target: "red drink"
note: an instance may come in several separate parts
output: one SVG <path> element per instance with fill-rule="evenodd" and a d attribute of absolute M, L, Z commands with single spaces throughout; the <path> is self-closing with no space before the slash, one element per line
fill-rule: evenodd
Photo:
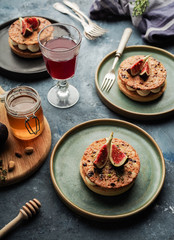
<path fill-rule="evenodd" d="M 77 57 L 79 53 L 82 38 L 80 33 L 78 29 L 71 25 L 58 23 L 47 26 L 40 31 L 38 37 L 39 41 L 39 45 L 46 65 L 47 70 L 50 75 L 54 80 L 58 80 L 57 84 L 49 90 L 47 97 L 48 101 L 54 106 L 60 108 L 67 108 L 73 106 L 77 102 L 79 98 L 79 94 L 76 88 L 66 82 L 70 79 L 70 78 L 74 76 L 76 68 L 77 61 Z"/>
<path fill-rule="evenodd" d="M 43 56 L 47 69 L 52 78 L 56 79 L 61 80 L 67 79 L 73 76 L 75 72 L 77 54 L 72 48 L 76 46 L 76 44 L 73 40 L 65 38 L 58 38 L 48 41 L 45 45 L 45 47 L 56 51 L 51 52 L 50 50 L 49 56 L 45 56 L 45 53 Z"/>

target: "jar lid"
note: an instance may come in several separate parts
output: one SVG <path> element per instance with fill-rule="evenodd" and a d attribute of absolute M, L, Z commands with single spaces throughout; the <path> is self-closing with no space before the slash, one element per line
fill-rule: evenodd
<path fill-rule="evenodd" d="M 24 115 L 26 116 L 32 114 L 37 111 L 40 106 L 41 102 L 40 96 L 36 90 L 30 87 L 26 86 L 19 86 L 10 90 L 5 97 L 5 106 L 7 110 L 8 113 L 15 116 L 19 116 Z"/>

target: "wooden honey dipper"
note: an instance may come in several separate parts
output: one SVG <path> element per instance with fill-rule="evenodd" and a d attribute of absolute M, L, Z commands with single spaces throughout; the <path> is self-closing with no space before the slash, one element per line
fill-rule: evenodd
<path fill-rule="evenodd" d="M 26 220 L 34 215 L 38 212 L 40 207 L 41 207 L 41 203 L 35 198 L 32 200 L 31 200 L 24 205 L 20 210 L 18 215 L 11 221 L 0 230 L 0 239 L 2 239 L 8 232 L 14 228 L 25 219 Z"/>

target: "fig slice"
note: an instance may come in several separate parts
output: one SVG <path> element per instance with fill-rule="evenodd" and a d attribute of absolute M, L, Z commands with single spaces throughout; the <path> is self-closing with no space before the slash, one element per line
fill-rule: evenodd
<path fill-rule="evenodd" d="M 144 81 L 148 79 L 146 78 L 148 78 L 150 74 L 149 69 L 149 64 L 148 59 L 147 59 L 143 67 L 143 68 L 140 73 L 140 76 Z"/>
<path fill-rule="evenodd" d="M 113 131 L 110 135 L 110 137 L 106 139 L 106 143 L 102 146 L 96 154 L 94 161 L 95 162 L 93 162 L 96 167 L 100 169 L 104 167 L 106 163 L 109 158 L 109 154 L 111 142 L 113 137 Z"/>
<path fill-rule="evenodd" d="M 20 27 L 20 31 L 22 35 L 24 35 L 26 27 L 26 24 L 23 18 L 21 16 L 19 19 Z"/>
<path fill-rule="evenodd" d="M 20 26 L 21 34 L 25 37 L 26 37 L 32 34 L 33 33 L 33 29 L 32 29 L 30 24 L 29 24 L 21 17 L 19 18 Z"/>
<path fill-rule="evenodd" d="M 127 158 L 126 154 L 121 151 L 116 145 L 112 144 L 111 143 L 110 150 L 110 155 L 109 157 L 111 162 L 113 166 L 118 167 L 122 166 L 125 162 L 126 162 Z"/>
<path fill-rule="evenodd" d="M 28 17 L 30 18 L 25 18 L 25 22 L 29 24 L 33 30 L 37 30 L 40 24 L 40 20 L 36 17 Z"/>
<path fill-rule="evenodd" d="M 129 68 L 128 67 L 127 71 L 131 76 L 135 76 L 139 74 L 141 71 L 144 65 L 144 64 L 149 57 L 151 55 L 149 55 L 145 56 L 144 58 L 142 58 L 135 63 Z"/>

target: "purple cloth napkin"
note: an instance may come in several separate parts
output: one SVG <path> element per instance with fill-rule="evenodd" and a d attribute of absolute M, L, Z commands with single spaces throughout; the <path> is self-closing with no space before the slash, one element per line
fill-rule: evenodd
<path fill-rule="evenodd" d="M 106 19 L 104 20 L 111 19 L 115 19 L 119 16 L 129 16 L 131 19 L 133 25 L 139 29 L 142 34 L 142 38 L 147 41 L 151 43 L 155 43 L 159 44 L 169 42 L 174 42 L 174 0 L 149 0 L 149 5 L 141 16 L 133 16 L 133 11 L 134 5 L 131 0 L 95 0 L 90 9 L 90 18 L 97 20 Z"/>

